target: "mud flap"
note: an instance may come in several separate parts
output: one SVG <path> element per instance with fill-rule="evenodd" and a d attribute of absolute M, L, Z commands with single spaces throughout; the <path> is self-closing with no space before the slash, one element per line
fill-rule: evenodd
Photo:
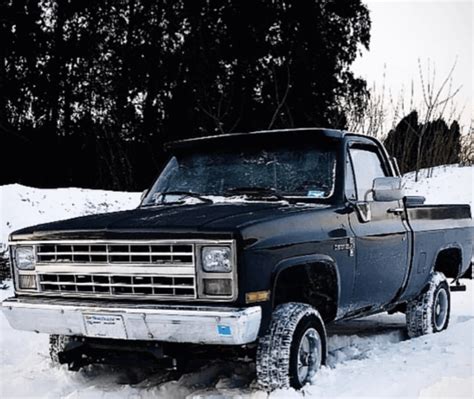
<path fill-rule="evenodd" d="M 450 291 L 453 292 L 465 292 L 466 290 L 466 285 L 463 285 L 459 283 L 459 281 L 454 285 L 450 285 Z"/>

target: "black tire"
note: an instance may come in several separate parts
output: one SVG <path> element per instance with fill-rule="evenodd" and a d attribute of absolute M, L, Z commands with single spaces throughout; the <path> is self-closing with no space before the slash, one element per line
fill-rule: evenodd
<path fill-rule="evenodd" d="M 407 304 L 406 319 L 408 334 L 411 338 L 442 331 L 448 327 L 450 314 L 450 294 L 449 285 L 446 278 L 442 272 L 435 272 L 431 278 L 427 289 L 412 301 Z"/>
<path fill-rule="evenodd" d="M 262 389 L 269 391 L 280 388 L 292 388 L 299 389 L 310 381 L 319 368 L 326 360 L 327 341 L 324 323 L 318 311 L 309 305 L 301 303 L 287 303 L 278 306 L 273 313 L 271 323 L 265 335 L 259 339 L 256 364 L 257 382 Z M 307 364 L 307 376 L 303 379 L 298 371 L 305 375 L 305 364 Z M 305 345 L 308 349 L 308 353 L 302 361 L 301 354 L 305 355 Z"/>
<path fill-rule="evenodd" d="M 49 354 L 52 362 L 54 366 L 59 366 L 61 363 L 59 359 L 59 353 L 63 351 L 67 345 L 73 340 L 72 337 L 63 335 L 49 335 Z"/>

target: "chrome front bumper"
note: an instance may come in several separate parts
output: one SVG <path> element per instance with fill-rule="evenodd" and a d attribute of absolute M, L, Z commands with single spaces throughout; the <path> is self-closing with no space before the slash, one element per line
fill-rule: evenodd
<path fill-rule="evenodd" d="M 261 308 L 257 306 L 246 308 L 235 308 L 187 306 L 143 305 L 117 305 L 93 302 L 93 304 L 60 300 L 32 298 L 9 298 L 2 303 L 2 310 L 13 329 L 32 331 L 40 333 L 135 340 L 152 340 L 170 342 L 227 345 L 240 345 L 254 342 L 257 338 L 261 320 Z"/>

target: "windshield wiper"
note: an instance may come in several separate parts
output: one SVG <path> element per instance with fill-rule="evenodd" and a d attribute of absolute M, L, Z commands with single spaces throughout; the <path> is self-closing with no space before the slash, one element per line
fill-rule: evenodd
<path fill-rule="evenodd" d="M 145 206 L 150 206 L 157 205 L 159 198 L 161 204 L 181 204 L 186 202 L 181 200 L 186 197 L 198 199 L 203 203 L 212 204 L 213 202 L 212 200 L 201 195 L 196 193 L 184 191 L 167 191 L 158 194 L 153 204 L 149 204 Z M 179 201 L 164 202 L 164 199 L 168 196 L 179 196 L 181 197 Z"/>
<path fill-rule="evenodd" d="M 266 187 L 260 187 L 237 187 L 231 188 L 225 191 L 224 195 L 228 196 L 239 195 L 245 195 L 249 197 L 260 198 L 265 199 L 274 198 L 280 200 L 287 201 L 287 199 L 276 191 L 275 189 Z"/>
<path fill-rule="evenodd" d="M 165 197 L 170 195 L 173 196 L 173 195 L 177 196 L 194 198 L 199 200 L 204 203 L 214 203 L 211 199 L 204 197 L 201 195 L 197 193 L 190 192 L 184 191 L 167 191 L 160 194 L 161 201 L 162 200 L 163 201 Z"/>

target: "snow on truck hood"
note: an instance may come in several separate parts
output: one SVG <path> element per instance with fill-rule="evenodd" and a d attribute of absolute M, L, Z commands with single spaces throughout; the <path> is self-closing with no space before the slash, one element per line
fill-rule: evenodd
<path fill-rule="evenodd" d="M 270 219 L 281 217 L 289 214 L 315 208 L 326 208 L 328 205 L 291 205 L 285 202 L 220 202 L 211 204 L 198 204 L 170 205 L 146 207 L 124 211 L 86 216 L 33 226 L 16 231 L 11 234 L 11 240 L 17 240 L 27 238 L 46 238 L 50 234 L 62 234 L 84 232 L 99 232 L 138 231 L 143 230 L 166 231 L 197 232 L 201 231 L 234 232 L 240 228 Z"/>

